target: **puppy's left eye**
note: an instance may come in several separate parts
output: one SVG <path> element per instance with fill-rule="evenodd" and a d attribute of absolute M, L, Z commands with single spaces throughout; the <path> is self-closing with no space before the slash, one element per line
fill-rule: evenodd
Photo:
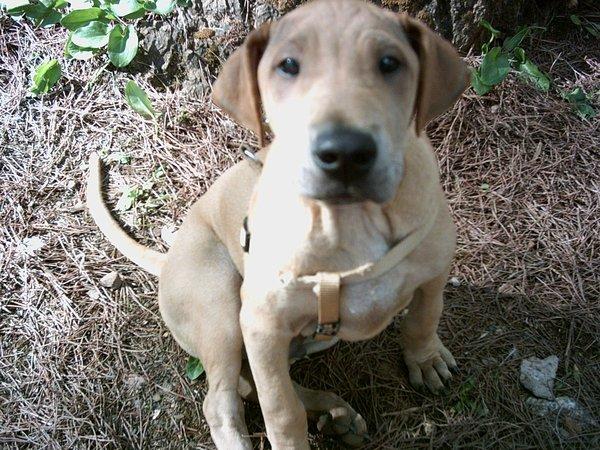
<path fill-rule="evenodd" d="M 390 74 L 398 70 L 401 64 L 399 60 L 392 56 L 385 56 L 380 59 L 379 64 L 379 69 L 382 74 Z"/>
<path fill-rule="evenodd" d="M 289 77 L 293 77 L 297 76 L 300 70 L 300 66 L 297 60 L 291 57 L 287 57 L 281 61 L 277 67 L 278 71 L 282 74 Z"/>

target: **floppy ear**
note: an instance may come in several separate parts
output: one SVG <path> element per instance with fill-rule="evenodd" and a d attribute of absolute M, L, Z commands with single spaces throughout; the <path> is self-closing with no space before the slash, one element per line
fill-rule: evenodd
<path fill-rule="evenodd" d="M 228 59 L 223 66 L 219 75 L 213 86 L 212 100 L 238 123 L 257 133 L 262 148 L 264 142 L 264 131 L 260 95 L 257 77 L 258 65 L 268 42 L 269 36 L 270 23 L 265 23 L 259 28 L 251 32 L 243 43 Z"/>
<path fill-rule="evenodd" d="M 451 44 L 442 38 L 421 22 L 405 14 L 400 14 L 400 22 L 419 58 L 419 75 L 417 96 L 414 111 L 417 135 L 421 132 L 427 123 L 451 107 L 468 85 L 469 75 L 466 65 Z"/>

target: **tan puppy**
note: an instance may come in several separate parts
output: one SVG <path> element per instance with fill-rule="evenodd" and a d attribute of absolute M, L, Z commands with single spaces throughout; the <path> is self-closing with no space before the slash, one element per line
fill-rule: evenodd
<path fill-rule="evenodd" d="M 442 388 L 456 362 L 436 335 L 442 308 L 442 294 L 455 246 L 455 231 L 440 184 L 436 160 L 422 128 L 433 118 L 449 108 L 467 85 L 467 69 L 451 46 L 418 21 L 356 0 L 318 0 L 301 7 L 279 21 L 254 30 L 226 63 L 214 87 L 214 100 L 239 122 L 263 137 L 263 110 L 275 137 L 270 145 L 258 154 L 265 164 L 261 170 L 244 161 L 229 169 L 191 209 L 166 257 L 134 242 L 122 231 L 102 202 L 98 160 L 93 156 L 88 193 L 90 211 L 105 235 L 122 253 L 152 273 L 160 273 L 159 298 L 161 314 L 176 340 L 188 353 L 202 359 L 210 387 L 202 406 L 215 444 L 221 449 L 252 448 L 246 429 L 241 396 L 258 396 L 272 448 L 308 448 L 306 412 L 317 417 L 329 413 L 326 429 L 339 434 L 348 444 L 361 444 L 367 424 L 348 404 L 333 394 L 312 391 L 293 384 L 288 373 L 291 359 L 329 347 L 339 339 L 354 341 L 370 338 L 383 330 L 400 310 L 410 308 L 403 324 L 404 357 L 412 385 L 427 385 L 433 392 Z M 392 265 L 375 277 L 342 283 L 339 293 L 339 332 L 330 341 L 314 341 L 322 285 L 302 282 L 320 272 L 344 272 L 383 258 L 397 243 L 403 248 Z M 246 215 L 251 233 L 250 251 L 245 255 L 239 244 L 239 232 Z M 245 348 L 252 375 L 242 355 Z"/>

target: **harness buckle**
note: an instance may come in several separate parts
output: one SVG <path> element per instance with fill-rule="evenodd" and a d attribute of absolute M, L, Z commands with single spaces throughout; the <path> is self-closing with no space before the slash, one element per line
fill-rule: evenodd
<path fill-rule="evenodd" d="M 340 323 L 338 320 L 337 322 L 325 323 L 318 323 L 314 334 L 314 338 L 318 340 L 326 340 L 330 339 L 335 336 L 336 336 L 339 331 L 340 327 Z"/>

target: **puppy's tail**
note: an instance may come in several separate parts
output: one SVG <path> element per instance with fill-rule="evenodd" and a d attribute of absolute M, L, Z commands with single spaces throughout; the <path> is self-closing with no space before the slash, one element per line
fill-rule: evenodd
<path fill-rule="evenodd" d="M 166 259 L 166 254 L 151 249 L 142 245 L 129 236 L 114 218 L 104 202 L 101 189 L 101 163 L 99 157 L 96 153 L 91 153 L 89 161 L 89 171 L 86 196 L 87 204 L 90 214 L 101 231 L 111 244 L 112 244 L 127 258 L 145 270 L 154 275 L 159 275 L 161 269 Z"/>

